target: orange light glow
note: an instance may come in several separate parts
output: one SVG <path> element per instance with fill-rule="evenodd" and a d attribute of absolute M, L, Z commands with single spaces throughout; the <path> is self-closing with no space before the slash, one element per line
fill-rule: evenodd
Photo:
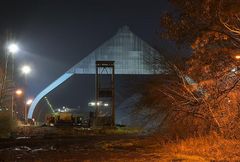
<path fill-rule="evenodd" d="M 19 96 L 23 94 L 23 91 L 21 89 L 18 89 L 18 91 L 17 89 L 15 93 L 17 93 L 15 94 Z"/>
<path fill-rule="evenodd" d="M 236 59 L 240 59 L 240 55 L 236 55 L 235 57 Z"/>

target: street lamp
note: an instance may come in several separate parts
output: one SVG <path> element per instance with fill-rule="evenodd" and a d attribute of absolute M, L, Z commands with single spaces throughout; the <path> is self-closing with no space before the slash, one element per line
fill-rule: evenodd
<path fill-rule="evenodd" d="M 25 65 L 23 66 L 22 66 L 21 70 L 24 75 L 25 85 L 25 92 L 27 92 L 27 78 L 26 80 L 27 75 L 31 72 L 31 67 L 29 65 Z M 25 123 L 27 123 L 27 105 L 31 105 L 32 101 L 30 100 L 26 100 L 25 109 L 25 114 L 24 112 L 25 116 Z"/>
<path fill-rule="evenodd" d="M 21 96 L 23 93 L 23 91 L 21 89 L 17 89 L 15 92 L 17 96 Z"/>
<path fill-rule="evenodd" d="M 24 65 L 21 69 L 22 73 L 26 75 L 30 73 L 31 71 L 31 70 L 30 66 L 26 65 Z"/>
<path fill-rule="evenodd" d="M 7 50 L 7 54 L 6 58 L 5 71 L 6 69 L 5 74 L 6 76 L 5 77 L 6 79 L 8 68 L 8 55 L 11 54 L 12 56 L 12 60 L 11 64 L 12 62 L 11 73 L 11 79 L 13 84 L 14 76 L 14 54 L 16 54 L 19 50 L 19 48 L 17 44 L 15 43 L 10 43 L 9 45 L 8 43 Z M 14 100 L 14 90 L 12 90 L 11 101 L 11 113 L 13 119 Z"/>
<path fill-rule="evenodd" d="M 17 44 L 16 43 L 12 43 L 8 45 L 7 48 L 9 53 L 12 54 L 16 54 L 19 50 L 19 48 Z"/>
<path fill-rule="evenodd" d="M 27 117 L 27 115 L 28 107 L 32 104 L 33 100 L 34 99 L 26 99 L 25 102 L 25 108 L 24 106 L 25 110 L 24 108 L 25 112 L 24 111 L 25 114 L 25 124 L 28 124 Z"/>
<path fill-rule="evenodd" d="M 27 100 L 26 101 L 26 105 L 29 105 L 27 106 L 31 105 L 31 104 L 33 100 L 34 99 L 29 99 Z"/>

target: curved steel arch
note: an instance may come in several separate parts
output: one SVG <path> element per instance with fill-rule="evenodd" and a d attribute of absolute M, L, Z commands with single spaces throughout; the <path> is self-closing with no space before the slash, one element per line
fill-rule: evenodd
<path fill-rule="evenodd" d="M 47 87 L 36 96 L 31 105 L 28 112 L 28 118 L 31 119 L 32 119 L 33 113 L 35 108 L 40 100 L 47 94 L 58 86 L 65 81 L 70 78 L 73 74 L 74 73 L 66 73 L 64 74 L 56 80 L 53 82 Z"/>
<path fill-rule="evenodd" d="M 124 26 L 125 27 L 120 28 L 116 35 L 114 35 L 111 39 L 107 41 L 101 46 L 96 49 L 78 63 L 71 68 L 65 73 L 53 82 L 37 95 L 30 107 L 28 114 L 28 118 L 31 119 L 33 115 L 34 110 L 41 99 L 50 92 L 62 83 L 75 74 L 95 74 L 96 69 L 95 64 L 96 61 L 115 61 L 115 74 L 133 74 L 137 75 L 146 74 L 157 74 L 166 73 L 167 69 L 164 63 L 164 58 L 154 49 L 130 31 L 128 27 Z M 159 60 L 162 60 L 162 65 L 159 65 Z"/>

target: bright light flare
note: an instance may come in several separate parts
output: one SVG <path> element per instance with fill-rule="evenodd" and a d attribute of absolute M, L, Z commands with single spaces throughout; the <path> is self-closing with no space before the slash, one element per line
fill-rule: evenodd
<path fill-rule="evenodd" d="M 31 70 L 30 66 L 26 65 L 24 65 L 21 69 L 22 73 L 24 74 L 28 74 L 32 71 Z"/>
<path fill-rule="evenodd" d="M 90 101 L 89 106 L 95 106 L 97 104 L 95 102 L 91 102 Z"/>
<path fill-rule="evenodd" d="M 238 55 L 237 56 L 236 54 L 235 59 L 239 60 L 240 58 L 240 54 Z"/>
<path fill-rule="evenodd" d="M 104 103 L 104 106 L 107 107 L 110 105 L 108 103 Z"/>
<path fill-rule="evenodd" d="M 32 99 L 28 99 L 26 102 L 27 105 L 32 105 L 30 104 L 34 101 Z"/>
<path fill-rule="evenodd" d="M 13 43 L 9 44 L 7 48 L 9 53 L 14 54 L 18 52 L 19 50 L 19 48 L 17 44 Z"/>
<path fill-rule="evenodd" d="M 17 96 L 21 96 L 23 93 L 23 91 L 21 89 L 17 89 L 15 92 Z"/>
<path fill-rule="evenodd" d="M 92 107 L 97 106 L 102 106 L 103 105 L 102 101 L 95 102 L 91 101 L 93 102 L 90 102 L 89 101 L 88 106 Z"/>

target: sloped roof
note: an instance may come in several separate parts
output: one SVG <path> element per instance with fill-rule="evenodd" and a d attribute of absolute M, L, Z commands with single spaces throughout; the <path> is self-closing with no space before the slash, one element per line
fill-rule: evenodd
<path fill-rule="evenodd" d="M 87 56 L 74 66 L 68 71 L 69 73 L 86 74 L 96 74 L 96 69 L 95 61 L 114 61 L 115 71 L 116 74 L 151 74 L 162 73 L 166 70 L 164 67 L 164 61 L 163 61 L 162 67 L 159 67 L 159 62 L 154 61 L 157 60 L 165 60 L 159 53 L 145 42 L 138 37 L 132 32 L 130 31 L 129 27 L 125 26 L 120 28 L 116 34 L 102 45 L 96 49 Z"/>

